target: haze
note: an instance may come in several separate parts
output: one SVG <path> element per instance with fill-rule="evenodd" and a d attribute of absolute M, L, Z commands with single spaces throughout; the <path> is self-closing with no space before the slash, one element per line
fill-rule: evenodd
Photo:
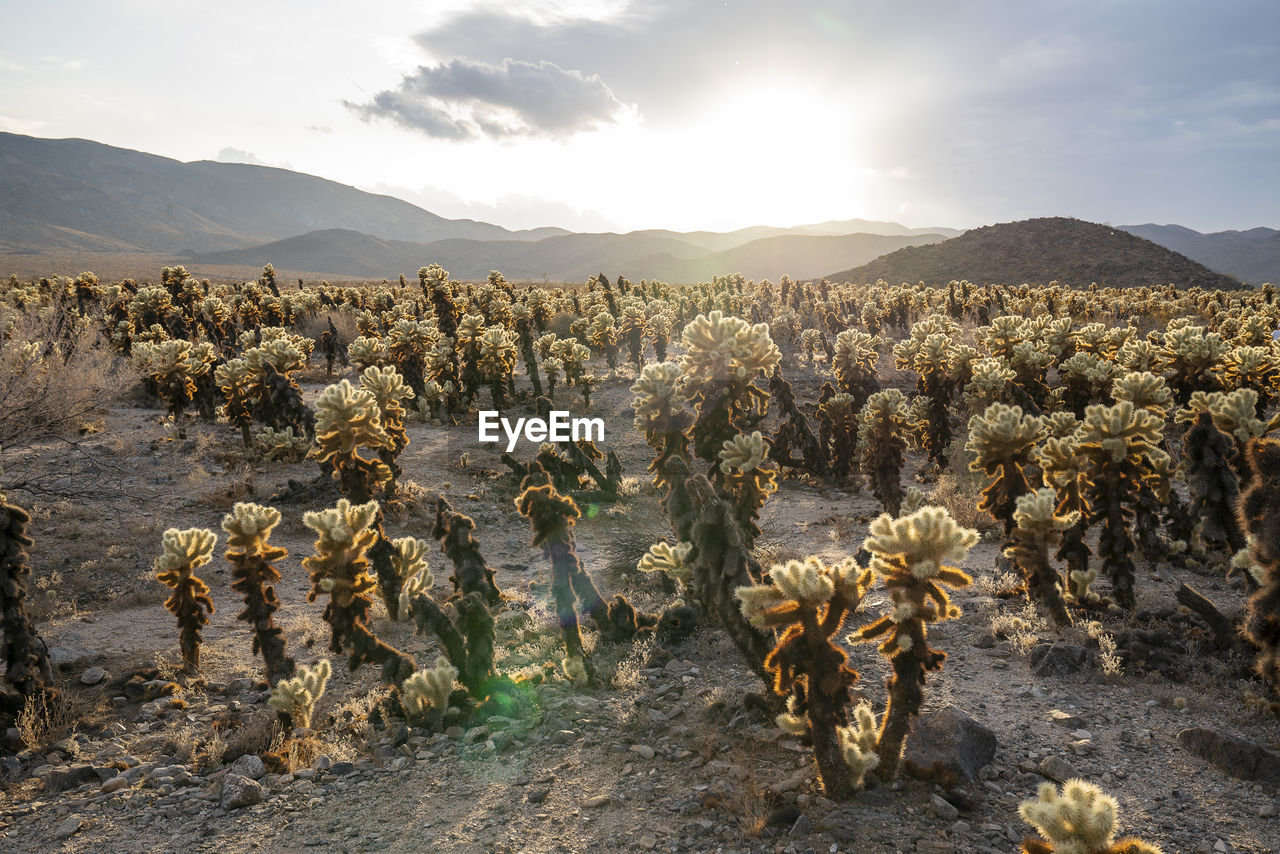
<path fill-rule="evenodd" d="M 186 160 L 217 159 L 280 165 L 404 198 L 444 216 L 475 218 L 514 228 L 556 225 L 577 230 L 726 229 L 860 217 L 959 227 L 1051 214 L 1114 222 L 1176 222 L 1203 231 L 1280 224 L 1280 11 L 1273 2 L 784 2 L 559 3 L 225 2 L 215 6 L 134 1 L 10 5 L 0 37 L 0 129 L 48 137 L 82 137 Z"/>

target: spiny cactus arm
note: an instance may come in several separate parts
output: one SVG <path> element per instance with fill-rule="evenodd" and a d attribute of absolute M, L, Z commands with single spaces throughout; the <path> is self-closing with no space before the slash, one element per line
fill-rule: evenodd
<path fill-rule="evenodd" d="M 199 669 L 202 627 L 208 623 L 208 615 L 215 611 L 209 589 L 203 580 L 194 575 L 194 571 L 210 561 L 217 537 L 211 530 L 195 528 L 180 530 L 172 527 L 162 534 L 162 553 L 155 561 L 156 578 L 174 591 L 164 604 L 177 618 L 180 629 L 180 642 L 185 669 L 192 674 Z"/>
<path fill-rule="evenodd" d="M 501 593 L 495 582 L 495 571 L 486 564 L 478 544 L 472 535 L 475 525 L 474 520 L 464 514 L 456 512 L 442 495 L 437 500 L 436 520 L 432 532 L 432 537 L 440 541 L 442 550 L 455 568 L 451 578 L 456 594 L 479 592 L 490 606 L 496 606 L 501 600 Z"/>
<path fill-rule="evenodd" d="M 1029 594 L 1047 608 L 1058 626 L 1071 625 L 1071 618 L 1062 595 L 1062 579 L 1049 562 L 1049 548 L 1062 533 L 1077 524 L 1081 514 L 1077 512 L 1061 515 L 1056 512 L 1056 494 L 1052 488 L 1046 487 L 1018 498 L 1014 519 L 1015 525 L 1009 545 L 1004 549 L 1004 554 L 1012 560 L 1022 573 Z"/>

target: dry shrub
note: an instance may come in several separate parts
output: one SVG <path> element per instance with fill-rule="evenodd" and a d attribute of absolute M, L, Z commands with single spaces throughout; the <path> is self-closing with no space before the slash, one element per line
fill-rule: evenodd
<path fill-rule="evenodd" d="M 63 689 L 51 695 L 41 693 L 28 698 L 18 715 L 15 724 L 23 743 L 27 748 L 35 750 L 65 738 L 73 732 L 78 722 L 92 714 L 91 708 Z"/>
<path fill-rule="evenodd" d="M 66 436 L 76 432 L 85 416 L 109 397 L 111 391 L 131 386 L 137 373 L 111 350 L 88 325 L 73 320 L 74 315 L 65 316 L 60 326 L 58 313 L 49 307 L 24 312 L 0 306 L 0 436 L 0 446 L 12 451 L 48 436 Z"/>
<path fill-rule="evenodd" d="M 990 514 L 976 509 L 981 499 L 981 486 L 971 474 L 957 472 L 954 466 L 940 474 L 926 503 L 940 506 L 947 510 L 959 525 L 976 529 L 983 533 L 999 529 L 997 523 Z"/>

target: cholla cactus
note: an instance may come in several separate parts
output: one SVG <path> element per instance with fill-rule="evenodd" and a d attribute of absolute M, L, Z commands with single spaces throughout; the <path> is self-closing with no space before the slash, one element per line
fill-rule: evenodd
<path fill-rule="evenodd" d="M 1164 335 L 1162 354 L 1163 369 L 1172 371 L 1171 385 L 1179 403 L 1186 403 L 1194 391 L 1214 391 L 1222 389 L 1222 372 L 1229 347 L 1216 332 L 1206 333 L 1201 327 L 1188 326 L 1170 327 Z"/>
<path fill-rule="evenodd" d="M 303 567 L 309 571 L 312 587 L 307 599 L 312 602 L 322 593 L 328 594 L 329 601 L 322 616 L 331 626 L 330 652 L 339 653 L 346 649 L 350 651 L 348 666 L 353 671 L 366 662 L 382 664 L 384 682 L 399 684 L 414 671 L 412 659 L 377 639 L 367 626 L 372 602 L 370 595 L 378 586 L 370 574 L 369 550 L 381 539 L 378 527 L 379 506 L 376 501 L 354 506 L 345 498 L 339 500 L 335 508 L 305 513 L 303 524 L 317 533 L 313 555 L 303 559 Z"/>
<path fill-rule="evenodd" d="M 191 342 L 183 340 L 168 340 L 152 345 L 140 345 L 134 348 L 134 352 L 146 361 L 148 375 L 156 385 L 157 392 L 166 402 L 168 408 L 176 424 L 181 421 L 186 407 L 194 401 L 197 378 L 209 371 L 209 365 L 195 350 Z"/>
<path fill-rule="evenodd" d="M 1137 371 L 1122 375 L 1115 380 L 1112 387 L 1112 397 L 1116 402 L 1129 401 L 1136 407 L 1147 409 L 1162 420 L 1167 420 L 1173 400 L 1173 396 L 1164 379 L 1148 371 Z"/>
<path fill-rule="evenodd" d="M 948 404 L 954 389 L 952 354 L 953 344 L 948 334 L 932 333 L 921 340 L 913 352 L 909 367 L 918 374 L 918 388 L 927 403 L 926 416 L 920 425 L 924 445 L 930 459 L 939 465 L 945 465 L 952 437 Z M 911 343 L 910 339 L 902 345 Z M 896 355 L 900 348 L 895 348 Z"/>
<path fill-rule="evenodd" d="M 1021 496 L 1017 499 L 1009 545 L 1005 547 L 1004 554 L 1012 560 L 1021 572 L 1026 583 L 1028 594 L 1047 608 L 1058 626 L 1071 625 L 1071 619 L 1063 597 L 1063 585 L 1059 573 L 1050 564 L 1049 551 L 1062 533 L 1077 524 L 1081 514 L 1077 512 L 1060 515 L 1057 511 L 1057 497 L 1053 488 L 1046 487 Z"/>
<path fill-rule="evenodd" d="M 405 383 L 395 368 L 384 368 L 370 367 L 362 373 L 360 379 L 362 388 L 373 394 L 378 407 L 382 427 L 390 440 L 390 444 L 377 449 L 379 458 L 391 475 L 385 487 L 384 498 L 394 498 L 397 480 L 403 473 L 397 459 L 410 442 L 404 427 L 406 401 L 414 397 L 414 393 Z"/>
<path fill-rule="evenodd" d="M 543 547 L 553 569 L 552 593 L 568 658 L 580 660 L 589 681 L 594 680 L 594 669 L 583 648 L 579 627 L 578 608 L 590 615 L 605 640 L 614 641 L 629 639 L 642 628 L 651 629 L 657 626 L 657 617 L 640 614 L 620 595 L 605 604 L 599 591 L 579 560 L 571 531 L 581 513 L 572 498 L 558 493 L 542 466 L 535 459 L 521 485 L 521 492 L 515 502 L 518 510 L 530 523 L 533 534 L 531 545 Z"/>
<path fill-rule="evenodd" d="M 408 619 L 411 599 L 420 593 L 429 591 L 434 586 L 434 577 L 429 568 L 425 555 L 429 546 L 426 540 L 410 537 L 392 539 L 391 544 L 394 550 L 389 559 L 395 578 L 388 578 L 388 584 L 379 579 L 379 586 L 390 616 L 399 620 Z M 387 587 L 393 585 L 392 591 L 388 592 Z"/>
<path fill-rule="evenodd" d="M 1079 352 L 1059 364 L 1059 371 L 1064 383 L 1066 406 L 1078 417 L 1083 417 L 1086 406 L 1100 402 L 1116 371 L 1114 364 L 1092 353 L 1086 352 Z"/>
<path fill-rule="evenodd" d="M 348 359 L 361 373 L 371 367 L 379 367 L 387 363 L 390 357 L 384 339 L 362 335 L 354 339 L 348 346 Z"/>
<path fill-rule="evenodd" d="M 733 500 L 736 516 L 745 536 L 749 549 L 760 534 L 758 523 L 759 515 L 764 503 L 778 488 L 777 477 L 778 473 L 775 469 L 763 467 L 768 449 L 760 431 L 754 431 L 748 436 L 740 435 L 724 442 L 719 457 L 721 476 L 724 490 Z"/>
<path fill-rule="evenodd" d="M 252 503 L 237 503 L 222 521 L 221 527 L 229 535 L 225 557 L 233 567 L 231 588 L 244 598 L 245 608 L 236 618 L 251 625 L 254 634 L 253 653 L 262 653 L 269 682 L 273 684 L 294 674 L 295 662 L 285 652 L 286 643 L 281 630 L 274 624 L 274 615 L 280 605 L 273 586 L 282 578 L 274 563 L 288 556 L 287 550 L 269 543 L 270 534 L 280 520 L 280 513 L 276 509 Z"/>
<path fill-rule="evenodd" d="M 313 666 L 301 666 L 294 677 L 278 681 L 267 700 L 270 706 L 278 711 L 289 716 L 295 726 L 307 728 L 311 726 L 315 705 L 324 693 L 328 681 L 332 673 L 331 663 L 327 659 L 321 659 Z"/>
<path fill-rule="evenodd" d="M 432 668 L 426 668 L 415 671 L 401 686 L 401 702 L 410 721 L 422 726 L 431 726 L 431 722 L 441 720 L 449 708 L 449 701 L 459 670 L 446 661 L 442 661 Z"/>
<path fill-rule="evenodd" d="M 591 345 L 599 352 L 605 355 L 610 372 L 616 369 L 618 346 L 618 331 L 614 324 L 614 317 L 609 311 L 600 311 L 592 320 L 587 335 Z"/>
<path fill-rule="evenodd" d="M 813 556 L 802 562 L 793 560 L 770 570 L 770 583 L 740 587 L 735 592 L 745 617 L 758 628 L 783 632 L 764 661 L 775 694 L 797 700 L 788 707 L 791 720 L 807 719 L 806 731 L 812 738 L 819 773 L 827 797 L 840 800 L 852 794 L 859 776 L 846 761 L 839 731 L 848 726 L 846 708 L 850 701 L 850 691 L 859 674 L 849 666 L 847 654 L 831 640 L 842 628 L 846 617 L 858 607 L 873 581 L 872 571 L 861 569 L 851 557 L 832 567 Z"/>
<path fill-rule="evenodd" d="M 1280 440 L 1252 440 L 1248 445 L 1247 456 L 1250 477 L 1239 504 L 1240 521 L 1249 538 L 1248 554 L 1254 579 L 1259 586 L 1248 601 L 1243 628 L 1244 635 L 1259 651 L 1253 668 L 1280 695 Z"/>
<path fill-rule="evenodd" d="M 357 502 L 368 501 L 391 477 L 391 472 L 383 461 L 366 459 L 357 452 L 361 446 L 377 450 L 394 448 L 394 442 L 384 429 L 375 395 L 367 389 L 355 389 L 348 380 L 344 379 L 337 384 L 329 386 L 316 401 L 316 458 L 332 466 L 334 480 L 338 480 L 345 495 Z"/>
<path fill-rule="evenodd" d="M 201 630 L 208 622 L 208 615 L 215 611 L 206 583 L 194 574 L 195 570 L 209 562 L 217 537 L 211 530 L 196 528 L 181 530 L 172 528 L 165 531 L 162 537 L 162 553 L 154 563 L 157 580 L 174 590 L 164 605 L 177 619 L 180 630 L 180 642 L 184 668 L 188 674 L 197 673 L 200 662 Z"/>
<path fill-rule="evenodd" d="M 654 485 L 670 484 L 666 473 L 668 465 L 672 459 L 687 459 L 689 440 L 686 432 L 694 421 L 687 408 L 689 402 L 680 385 L 681 373 L 679 366 L 670 361 L 644 366 L 640 376 L 630 389 L 633 395 L 634 426 L 646 435 L 647 442 L 659 453 L 647 469 L 654 474 Z"/>
<path fill-rule="evenodd" d="M 1224 384 L 1231 389 L 1253 389 L 1257 394 L 1254 416 L 1260 417 L 1280 389 L 1280 355 L 1273 348 L 1261 346 L 1234 347 L 1225 357 Z"/>
<path fill-rule="evenodd" d="M 1184 435 L 1187 481 L 1190 487 L 1191 511 L 1193 518 L 1200 520 L 1200 536 L 1208 545 L 1225 547 L 1232 555 L 1245 546 L 1245 538 L 1241 531 L 1235 510 L 1239 493 L 1239 480 L 1234 463 L 1238 452 L 1229 435 L 1216 424 L 1211 411 L 1207 409 L 1193 410 L 1195 419 Z M 1184 418 L 1188 411 L 1184 409 L 1179 418 Z"/>
<path fill-rule="evenodd" d="M 959 617 L 959 609 L 951 604 L 944 587 L 961 588 L 971 583 L 971 577 L 955 567 L 943 565 L 947 561 L 962 561 L 978 539 L 977 531 L 957 525 L 944 508 L 926 506 L 912 514 L 895 520 L 885 513 L 873 521 L 863 547 L 872 554 L 871 567 L 889 591 L 892 610 L 882 618 L 850 635 L 850 642 L 867 642 L 884 637 L 879 649 L 891 662 L 894 671 L 888 682 L 889 698 L 877 744 L 880 776 L 891 781 L 897 774 L 903 745 L 913 716 L 918 715 L 924 701 L 923 688 L 927 673 L 940 669 L 947 654 L 927 647 L 927 624 Z"/>
<path fill-rule="evenodd" d="M 831 473 L 839 480 L 846 480 L 855 470 L 860 407 L 855 405 L 856 401 L 854 396 L 846 393 L 834 394 L 819 406 L 818 417 L 821 423 L 821 433 L 828 446 Z"/>
<path fill-rule="evenodd" d="M 1079 456 L 1079 443 L 1073 431 L 1070 435 L 1051 436 L 1033 453 L 1032 460 L 1041 469 L 1044 483 L 1055 491 L 1057 502 L 1054 512 L 1054 517 L 1074 517 L 1076 522 L 1061 532 L 1059 546 L 1054 558 L 1065 562 L 1069 579 L 1089 573 L 1089 559 L 1092 553 L 1085 540 L 1088 528 L 1086 505 L 1083 498 L 1083 462 Z"/>
<path fill-rule="evenodd" d="M 287 427 L 281 432 L 265 426 L 258 433 L 256 443 L 265 460 L 292 463 L 298 462 L 306 458 L 312 446 L 312 441 L 306 436 L 295 435 L 293 427 Z"/>
<path fill-rule="evenodd" d="M 781 358 L 780 352 L 770 337 L 766 324 L 750 325 L 742 319 L 713 311 L 708 315 L 699 315 L 684 328 L 683 341 L 687 349 L 680 363 L 684 381 L 683 392 L 693 403 L 697 416 L 692 429 L 694 450 L 699 457 L 715 465 L 722 443 L 741 431 L 747 417 L 764 414 L 768 395 L 751 382 L 762 372 L 771 371 Z"/>
<path fill-rule="evenodd" d="M 1007 538 L 1014 528 L 1014 512 L 1017 499 L 1030 490 L 1024 471 L 1036 444 L 1044 437 L 1044 421 L 1039 417 L 1025 415 L 1020 408 L 994 403 L 980 416 L 974 416 L 969 423 L 969 438 L 965 449 L 975 456 L 969 465 L 970 470 L 987 474 L 989 480 L 977 509 L 990 513 L 1003 526 Z"/>
<path fill-rule="evenodd" d="M 424 388 L 427 359 L 440 334 L 433 325 L 420 321 L 403 318 L 394 323 L 387 331 L 387 354 L 414 393 L 421 393 Z"/>
<path fill-rule="evenodd" d="M 973 366 L 972 376 L 964 388 L 963 397 L 967 406 L 974 412 L 981 412 L 993 403 L 1008 402 L 1007 386 L 1018 376 L 1005 359 L 998 357 L 979 359 Z"/>
<path fill-rule="evenodd" d="M 1022 848 L 1023 854 L 1162 854 L 1158 847 L 1134 838 L 1114 840 L 1117 815 L 1117 804 L 1114 798 L 1102 792 L 1097 786 L 1079 779 L 1067 781 L 1060 794 L 1052 783 L 1041 784 L 1037 799 L 1025 801 L 1019 807 L 1019 815 L 1037 830 L 1043 839 L 1025 839 Z"/>
<path fill-rule="evenodd" d="M 441 548 L 455 568 L 450 578 L 454 589 L 454 597 L 474 593 L 489 607 L 495 606 L 501 601 L 501 594 L 495 582 L 495 571 L 487 565 L 472 534 L 476 523 L 467 515 L 455 512 L 447 500 L 441 495 L 437 500 L 437 512 L 431 536 L 441 542 Z"/>
<path fill-rule="evenodd" d="M 0 634 L 5 640 L 4 648 L 5 674 L 7 681 L 27 700 L 49 699 L 52 693 L 53 675 L 47 646 L 41 639 L 25 609 L 27 582 L 31 572 L 26 549 L 34 543 L 25 530 L 31 518 L 25 511 L 0 497 Z"/>
<path fill-rule="evenodd" d="M 661 573 L 684 587 L 691 582 L 693 569 L 687 561 L 694 546 L 688 542 L 680 542 L 674 545 L 664 542 L 653 544 L 637 564 L 637 571 L 649 573 Z"/>
<path fill-rule="evenodd" d="M 228 419 L 234 425 L 240 428 L 244 448 L 250 447 L 250 426 L 253 420 L 252 403 L 256 387 L 256 374 L 250 365 L 242 358 L 229 360 L 215 369 L 215 382 L 225 396 L 225 411 Z"/>
<path fill-rule="evenodd" d="M 850 329 L 839 333 L 836 338 L 832 367 L 840 389 L 853 398 L 851 408 L 855 412 L 863 406 L 870 395 L 879 390 L 876 369 L 878 354 L 875 338 L 863 332 Z"/>
<path fill-rule="evenodd" d="M 1146 409 L 1136 408 L 1130 401 L 1122 401 L 1111 407 L 1089 406 L 1078 434 L 1078 451 L 1082 461 L 1087 488 L 1084 494 L 1090 524 L 1103 524 L 1099 540 L 1099 550 L 1104 566 L 1112 580 L 1114 598 L 1121 607 L 1131 610 L 1135 607 L 1133 550 L 1134 544 L 1130 531 L 1135 514 L 1135 507 L 1151 470 L 1150 459 L 1160 443 L 1163 425 L 1158 417 Z"/>
<path fill-rule="evenodd" d="M 874 492 L 886 511 L 895 516 L 900 510 L 902 498 L 901 471 L 910 423 L 905 395 L 897 389 L 887 389 L 871 395 L 859 415 L 858 442 L 862 456 L 862 469 L 870 475 Z"/>

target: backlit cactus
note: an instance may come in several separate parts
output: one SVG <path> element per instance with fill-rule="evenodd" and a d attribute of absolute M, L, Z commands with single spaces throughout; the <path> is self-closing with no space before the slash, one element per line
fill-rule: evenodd
<path fill-rule="evenodd" d="M 1028 594 L 1048 610 L 1058 626 L 1070 625 L 1071 620 L 1063 595 L 1065 587 L 1059 574 L 1050 562 L 1049 549 L 1058 542 L 1062 533 L 1072 528 L 1079 520 L 1080 512 L 1060 514 L 1057 508 L 1057 496 L 1054 489 L 1046 487 L 1023 495 L 1017 499 L 1009 545 L 1005 547 L 1004 554 L 1012 560 L 1022 574 L 1027 587 Z"/>
<path fill-rule="evenodd" d="M 295 726 L 307 728 L 311 726 L 316 703 L 323 695 L 332 671 L 331 665 L 328 659 L 321 659 L 313 666 L 302 665 L 293 677 L 279 681 L 274 686 L 268 699 L 269 706 L 286 715 Z"/>
<path fill-rule="evenodd" d="M 1096 785 L 1075 778 L 1065 783 L 1060 793 L 1052 783 L 1042 783 L 1036 799 L 1022 802 L 1018 813 L 1039 832 L 1041 839 L 1025 839 L 1022 848 L 1023 854 L 1162 854 L 1158 847 L 1134 838 L 1115 840 L 1118 807 L 1115 799 L 1101 791 Z"/>
<path fill-rule="evenodd" d="M 1133 610 L 1135 605 L 1132 525 L 1145 478 L 1150 476 L 1150 456 L 1159 449 L 1163 425 L 1159 418 L 1147 409 L 1137 408 L 1131 401 L 1121 401 L 1111 407 L 1096 405 L 1088 407 L 1078 433 L 1078 452 L 1084 464 L 1086 488 L 1083 493 L 1090 523 L 1102 525 L 1099 540 L 1099 554 L 1104 568 L 1110 577 L 1115 601 L 1123 608 Z"/>
<path fill-rule="evenodd" d="M 858 673 L 849 666 L 847 653 L 831 641 L 841 630 L 848 615 L 858 607 L 873 581 L 872 571 L 860 568 L 851 558 L 831 567 L 815 557 L 772 567 L 769 583 L 741 587 L 734 591 L 744 615 L 755 627 L 782 632 L 763 664 L 773 680 L 772 688 L 779 696 L 791 696 L 795 701 L 789 707 L 789 716 L 800 723 L 812 740 L 820 776 L 827 796 L 838 800 L 850 796 L 860 777 L 845 759 L 840 731 L 850 725 L 847 715 L 851 687 L 858 681 Z"/>
<path fill-rule="evenodd" d="M 440 722 L 449 708 L 449 700 L 459 670 L 446 661 L 442 661 L 432 668 L 421 669 L 414 672 L 401 686 L 401 701 L 407 716 L 410 721 L 420 725 L 431 726 L 433 722 Z"/>
<path fill-rule="evenodd" d="M 250 625 L 254 633 L 253 652 L 263 656 L 268 681 L 273 684 L 293 674 L 296 664 L 285 652 L 286 643 L 282 631 L 274 624 L 274 615 L 280 604 L 273 587 L 282 578 L 275 564 L 287 556 L 287 550 L 269 543 L 270 535 L 280 520 L 280 512 L 272 508 L 250 503 L 237 503 L 223 519 L 221 527 L 228 535 L 226 557 L 233 567 L 231 588 L 242 595 L 246 607 L 236 618 Z"/>
<path fill-rule="evenodd" d="M 208 622 L 208 617 L 215 611 L 208 586 L 194 572 L 210 561 L 217 538 L 213 532 L 206 529 L 194 528 L 183 530 L 172 528 L 165 531 L 162 537 L 162 553 L 154 563 L 157 580 L 174 590 L 164 605 L 177 619 L 180 631 L 180 646 L 185 671 L 190 675 L 198 672 L 200 664 L 201 630 Z"/>
<path fill-rule="evenodd" d="M 858 443 L 862 457 L 862 469 L 871 479 L 874 492 L 886 511 L 892 515 L 898 515 L 902 500 L 901 473 L 910 427 L 910 418 L 905 397 L 898 389 L 888 389 L 871 395 L 859 415 Z"/>
<path fill-rule="evenodd" d="M 391 471 L 381 459 L 369 459 L 359 454 L 359 448 L 364 447 L 375 451 L 394 448 L 394 441 L 384 428 L 375 394 L 365 389 L 355 389 L 347 379 L 325 389 L 316 402 L 316 440 L 315 457 L 331 466 L 334 479 L 338 481 L 344 494 L 356 503 L 368 502 L 391 478 Z"/>
<path fill-rule="evenodd" d="M 944 588 L 964 588 L 972 578 L 955 567 L 945 565 L 947 561 L 962 561 L 979 539 L 976 531 L 957 525 L 944 508 L 924 507 L 911 515 L 894 519 L 885 513 L 873 521 L 863 546 L 871 555 L 871 568 L 889 591 L 891 612 L 857 631 L 848 639 L 862 643 L 881 639 L 879 651 L 889 659 L 894 673 L 888 679 L 889 699 L 877 742 L 878 772 L 885 780 L 895 779 L 911 718 L 918 715 L 924 701 L 924 686 L 927 673 L 940 669 L 947 654 L 927 646 L 927 625 L 959 617 L 959 609 L 952 604 Z"/>
<path fill-rule="evenodd" d="M 968 467 L 973 471 L 985 474 L 988 481 L 977 509 L 990 513 L 1003 527 L 1007 538 L 1015 525 L 1013 518 L 1017 499 L 1030 490 L 1024 470 L 1037 443 L 1044 437 L 1045 430 L 1042 418 L 1025 415 L 1020 408 L 994 403 L 982 413 L 970 419 L 966 450 L 974 456 Z"/>
<path fill-rule="evenodd" d="M 307 601 L 313 601 L 322 593 L 329 595 L 323 617 L 331 627 L 330 652 L 349 651 L 348 667 L 353 671 L 365 663 L 382 664 L 383 681 L 398 685 L 414 671 L 412 659 L 379 640 L 368 627 L 373 593 L 378 585 L 370 575 L 369 551 L 381 539 L 377 526 L 379 508 L 376 500 L 356 506 L 343 497 L 335 508 L 305 513 L 303 523 L 317 533 L 313 555 L 303 559 L 303 567 L 309 571 L 312 586 Z"/>

